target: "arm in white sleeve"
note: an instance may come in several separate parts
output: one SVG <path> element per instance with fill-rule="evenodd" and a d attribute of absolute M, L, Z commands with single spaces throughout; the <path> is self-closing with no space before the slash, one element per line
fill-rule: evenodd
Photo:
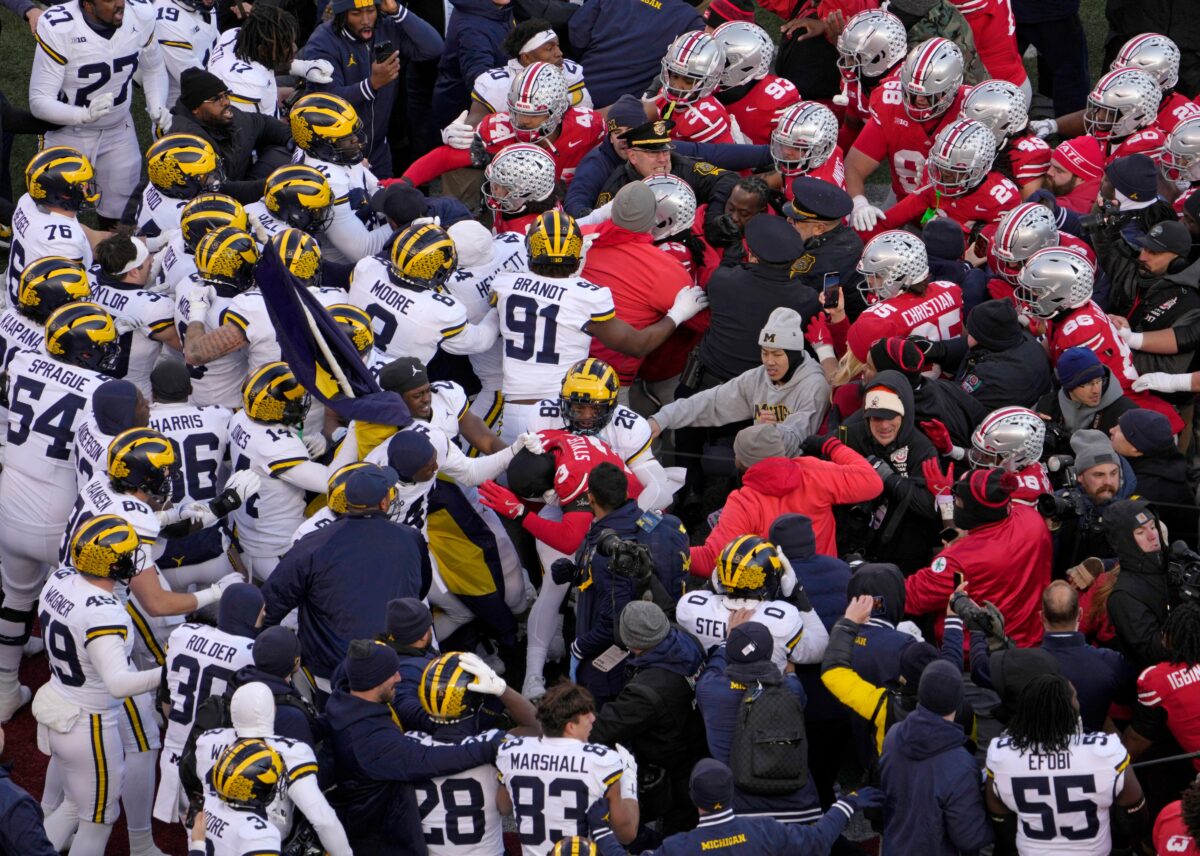
<path fill-rule="evenodd" d="M 142 74 L 142 84 L 148 112 L 152 114 L 159 108 L 169 109 L 167 98 L 169 87 L 169 77 L 163 56 L 159 46 L 152 33 L 150 40 L 141 50 L 139 68 Z"/>
<path fill-rule="evenodd" d="M 793 663 L 802 664 L 809 664 L 820 663 L 824 656 L 829 640 L 828 631 L 813 609 L 800 614 L 803 625 L 803 633 L 800 640 L 790 653 L 789 658 Z"/>
<path fill-rule="evenodd" d="M 352 851 L 343 827 L 320 789 L 315 775 L 307 775 L 290 784 L 288 788 L 287 795 L 304 815 L 318 834 L 321 844 L 329 856 L 352 856 Z"/>
<path fill-rule="evenodd" d="M 446 460 L 440 465 L 440 472 L 449 476 L 461 484 L 471 486 L 496 478 L 506 470 L 515 455 L 511 448 L 501 450 L 493 454 L 471 458 L 464 454 L 457 445 L 450 443 L 447 448 Z"/>
<path fill-rule="evenodd" d="M 289 468 L 277 477 L 281 480 L 309 492 L 324 494 L 328 488 L 328 477 L 330 470 L 325 466 L 312 461 L 308 461 Z"/>
<path fill-rule="evenodd" d="M 447 352 L 457 354 L 471 354 L 486 351 L 494 345 L 499 336 L 498 312 L 494 310 L 488 312 L 480 322 L 476 324 L 467 323 L 461 331 L 442 340 L 441 347 Z"/>
<path fill-rule="evenodd" d="M 639 507 L 645 510 L 657 510 L 667 508 L 673 500 L 674 490 L 665 470 L 648 449 L 638 460 L 628 466 L 644 487 L 637 500 Z"/>
<path fill-rule="evenodd" d="M 353 261 L 376 255 L 381 251 L 391 234 L 391 230 L 382 227 L 370 232 L 365 225 L 351 210 L 347 203 L 334 205 L 334 218 L 325 233 L 329 240 L 344 256 Z"/>
<path fill-rule="evenodd" d="M 88 655 L 104 683 L 107 690 L 114 698 L 125 698 L 154 690 L 158 686 L 162 673 L 160 668 L 138 671 L 131 669 L 123 641 L 116 635 L 100 636 L 88 643 L 87 648 Z"/>
<path fill-rule="evenodd" d="M 334 457 L 328 467 L 330 473 L 336 472 L 342 467 L 359 460 L 356 421 L 351 421 Z"/>
<path fill-rule="evenodd" d="M 57 63 L 49 54 L 45 48 L 40 45 L 35 50 L 29 86 L 29 108 L 34 115 L 43 120 L 66 126 L 82 124 L 87 118 L 88 112 L 86 107 L 68 105 L 58 101 L 58 94 L 65 78 L 65 65 Z"/>

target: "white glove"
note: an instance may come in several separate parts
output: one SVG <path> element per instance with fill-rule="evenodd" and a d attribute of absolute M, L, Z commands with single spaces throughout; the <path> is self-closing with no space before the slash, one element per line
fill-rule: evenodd
<path fill-rule="evenodd" d="M 289 71 L 291 75 L 301 77 L 310 82 L 321 84 L 327 84 L 333 82 L 333 65 L 327 60 L 322 59 L 312 60 L 303 60 L 297 59 L 292 62 Z"/>
<path fill-rule="evenodd" d="M 171 113 L 165 105 L 151 106 L 147 105 L 147 112 L 153 123 L 156 133 L 160 136 L 164 136 L 170 132 L 173 118 Z"/>
<path fill-rule="evenodd" d="M 850 222 L 853 228 L 859 231 L 871 231 L 879 221 L 883 219 L 885 215 L 881 209 L 870 204 L 866 197 L 858 194 L 853 200 L 854 206 L 850 216 Z"/>
<path fill-rule="evenodd" d="M 1136 350 L 1140 349 L 1143 345 L 1144 337 L 1142 333 L 1135 332 L 1127 327 L 1118 327 L 1116 330 L 1118 337 L 1128 345 L 1131 349 Z"/>
<path fill-rule="evenodd" d="M 507 689 L 507 684 L 496 672 L 474 653 L 464 652 L 459 655 L 459 661 L 464 671 L 474 676 L 476 680 L 468 685 L 467 689 L 484 695 L 501 696 Z"/>
<path fill-rule="evenodd" d="M 439 226 L 441 225 L 440 216 L 438 215 L 415 218 L 409 225 L 413 227 L 424 225 L 432 225 Z"/>
<path fill-rule="evenodd" d="M 162 528 L 175 524 L 184 518 L 184 509 L 180 506 L 174 506 L 154 512 L 157 519 Z"/>
<path fill-rule="evenodd" d="M 241 470 L 231 475 L 225 484 L 225 488 L 234 490 L 243 504 L 252 496 L 260 491 L 262 477 L 250 470 Z"/>
<path fill-rule="evenodd" d="M 918 641 L 924 641 L 923 635 L 919 627 L 913 621 L 902 621 L 895 627 L 899 631 L 908 634 Z"/>
<path fill-rule="evenodd" d="M 182 518 L 195 522 L 200 524 L 201 528 L 206 528 L 215 524 L 219 519 L 211 510 L 207 502 L 193 502 L 186 506 L 182 512 Z"/>
<path fill-rule="evenodd" d="M 545 454 L 545 449 L 540 436 L 535 432 L 527 432 L 519 435 L 517 439 L 510 448 L 515 455 L 523 449 L 527 450 L 536 455 Z"/>
<path fill-rule="evenodd" d="M 257 217 L 249 218 L 250 229 L 258 243 L 264 245 L 268 244 L 273 236 L 263 223 Z"/>
<path fill-rule="evenodd" d="M 226 575 L 217 582 L 207 587 L 196 590 L 193 594 L 197 601 L 196 609 L 202 609 L 219 601 L 224 590 L 234 583 L 243 583 L 247 581 L 243 575 L 235 572 Z"/>
<path fill-rule="evenodd" d="M 146 246 L 149 252 L 156 254 L 166 246 L 180 230 L 172 229 L 152 237 L 142 237 L 141 239 Z M 156 260 L 161 268 L 161 261 Z"/>
<path fill-rule="evenodd" d="M 1176 392 L 1187 392 L 1191 390 L 1192 380 L 1192 375 L 1188 373 L 1178 374 L 1172 374 L 1164 372 L 1151 372 L 1140 375 L 1133 383 L 1133 390 L 1139 392 L 1154 391 L 1171 393 Z"/>
<path fill-rule="evenodd" d="M 798 578 L 790 562 L 781 550 L 776 550 L 783 569 L 783 573 L 780 579 L 780 590 L 783 597 L 790 597 L 795 589 L 798 582 Z"/>
<path fill-rule="evenodd" d="M 315 433 L 302 436 L 302 440 L 312 458 L 318 458 L 324 453 L 328 445 L 326 438 L 320 432 Z"/>
<path fill-rule="evenodd" d="M 188 307 L 185 320 L 187 324 L 198 323 L 203 323 L 215 298 L 215 289 L 212 285 L 204 284 L 193 285 L 187 295 Z"/>
<path fill-rule="evenodd" d="M 698 286 L 688 286 L 678 291 L 671 308 L 666 314 L 678 327 L 708 307 L 708 298 L 703 289 Z"/>
<path fill-rule="evenodd" d="M 90 123 L 115 110 L 115 96 L 110 93 L 104 93 L 94 98 L 89 104 L 86 109 L 86 114 L 85 123 Z"/>
<path fill-rule="evenodd" d="M 465 121 L 468 114 L 468 110 L 463 110 L 458 117 L 445 127 L 440 134 L 444 144 L 456 149 L 465 150 L 470 148 L 475 136 L 475 129 Z"/>
<path fill-rule="evenodd" d="M 1029 121 L 1029 129 L 1040 138 L 1045 138 L 1058 132 L 1058 125 L 1056 119 L 1039 119 Z"/>
<path fill-rule="evenodd" d="M 624 771 L 620 781 L 620 794 L 623 799 L 637 799 L 637 789 L 638 769 L 636 760 L 630 751 L 618 742 L 615 748 L 624 766 Z"/>

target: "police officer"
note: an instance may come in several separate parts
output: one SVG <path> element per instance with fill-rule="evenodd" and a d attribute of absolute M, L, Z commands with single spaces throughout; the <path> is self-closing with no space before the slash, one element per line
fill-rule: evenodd
<path fill-rule="evenodd" d="M 597 207 L 611 201 L 621 186 L 654 175 L 672 174 L 687 182 L 695 194 L 698 206 L 707 204 L 704 225 L 705 238 L 714 246 L 726 246 L 733 242 L 731 236 L 737 233 L 730 219 L 724 216 L 726 202 L 739 176 L 721 169 L 708 162 L 676 154 L 670 134 L 675 122 L 660 119 L 644 123 L 625 132 L 618 137 L 627 145 L 627 161 L 613 170 L 602 187 L 596 202 Z"/>
<path fill-rule="evenodd" d="M 805 251 L 793 264 L 793 279 L 820 291 L 835 276 L 841 287 L 844 307 L 851 318 L 855 318 L 866 307 L 856 284 L 862 279 L 856 268 L 864 247 L 863 238 L 843 220 L 853 209 L 853 201 L 846 191 L 821 179 L 808 176 L 798 176 L 792 180 L 793 201 L 783 204 L 783 213 L 804 241 Z"/>

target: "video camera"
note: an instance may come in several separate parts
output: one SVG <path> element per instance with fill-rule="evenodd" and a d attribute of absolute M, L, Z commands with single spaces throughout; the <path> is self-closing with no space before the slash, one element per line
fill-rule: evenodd
<path fill-rule="evenodd" d="M 1200 602 L 1200 555 L 1193 551 L 1182 541 L 1175 541 L 1169 547 L 1167 572 L 1172 588 L 1181 602 Z"/>
<path fill-rule="evenodd" d="M 647 581 L 653 572 L 653 561 L 649 547 L 638 542 L 622 539 L 613 529 L 604 529 L 599 534 L 595 549 L 598 554 L 609 559 L 609 569 L 614 573 L 643 583 Z"/>
<path fill-rule="evenodd" d="M 1118 201 L 1114 199 L 1110 200 L 1102 200 L 1098 211 L 1083 216 L 1079 218 L 1080 227 L 1084 229 L 1103 228 L 1110 227 L 1121 222 L 1122 214 Z"/>
<path fill-rule="evenodd" d="M 1057 493 L 1045 493 L 1038 496 L 1036 502 L 1036 510 L 1045 518 L 1060 523 L 1070 519 L 1077 519 L 1085 513 L 1086 507 L 1082 491 L 1077 488 L 1070 488 Z"/>

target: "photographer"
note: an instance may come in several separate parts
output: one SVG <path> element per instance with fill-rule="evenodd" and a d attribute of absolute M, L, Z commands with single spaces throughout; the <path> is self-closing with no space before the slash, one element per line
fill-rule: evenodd
<path fill-rule="evenodd" d="M 1162 630 L 1172 598 L 1167 553 L 1163 546 L 1158 519 L 1145 501 L 1128 500 L 1114 503 L 1104 511 L 1103 529 L 1120 562 L 1120 569 L 1107 602 L 1109 617 L 1116 631 L 1119 650 L 1140 670 L 1168 659 L 1170 655 L 1162 641 Z"/>

